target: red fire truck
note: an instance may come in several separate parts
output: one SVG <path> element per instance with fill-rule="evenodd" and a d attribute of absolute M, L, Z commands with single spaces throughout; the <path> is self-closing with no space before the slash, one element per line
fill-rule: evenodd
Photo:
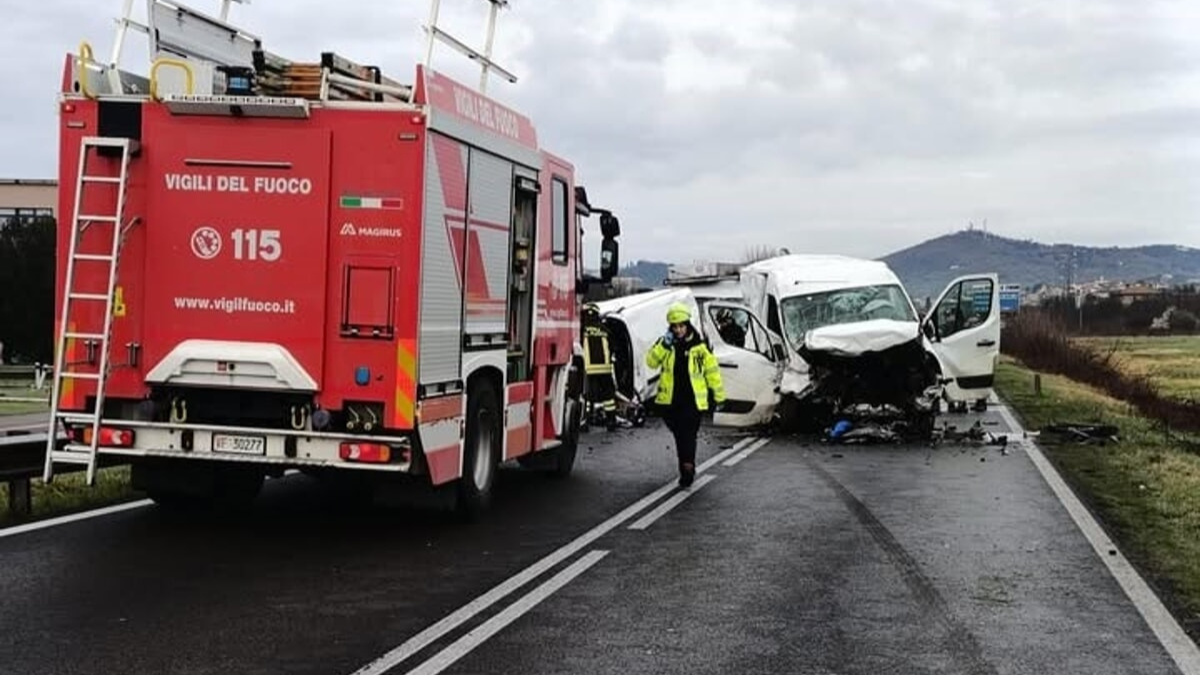
<path fill-rule="evenodd" d="M 408 86 L 330 52 L 311 64 L 288 61 L 263 49 L 262 40 L 228 23 L 229 0 L 216 17 L 168 0 L 151 0 L 145 23 L 123 15 L 111 63 L 99 63 L 86 44 L 65 60 L 60 107 L 60 202 L 57 348 L 51 427 L 67 430 L 67 444 L 49 442 L 44 477 L 49 482 L 60 464 L 85 464 L 90 485 L 99 461 L 131 464 L 134 485 L 162 504 L 250 500 L 265 478 L 294 469 L 392 491 L 408 475 L 455 495 L 459 509 L 475 514 L 487 504 L 499 463 L 512 460 L 562 476 L 571 472 L 578 440 L 582 373 L 578 308 L 587 283 L 606 283 L 615 273 L 619 221 L 601 208 L 602 256 L 600 279 L 583 276 L 581 230 L 592 210 L 570 162 L 543 149 L 531 120 L 485 94 L 489 73 L 517 80 L 489 58 L 496 13 L 506 2 L 489 0 L 488 52 L 478 53 L 436 27 L 438 0 L 434 0 L 428 35 L 467 53 L 484 67 L 478 90 L 420 64 Z M 148 33 L 153 57 L 147 78 L 119 68 L 121 44 L 130 28 Z"/>

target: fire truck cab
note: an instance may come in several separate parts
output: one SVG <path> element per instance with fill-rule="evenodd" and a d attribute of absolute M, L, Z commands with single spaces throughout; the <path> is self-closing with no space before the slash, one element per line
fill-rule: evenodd
<path fill-rule="evenodd" d="M 485 94 L 488 75 L 515 76 L 436 27 L 436 0 L 431 14 L 429 54 L 436 38 L 465 51 L 484 68 L 476 89 L 420 64 L 407 85 L 328 51 L 310 63 L 289 61 L 264 49 L 262 40 L 228 23 L 229 0 L 215 17 L 170 0 L 150 0 L 145 24 L 123 15 L 111 62 L 98 62 L 87 44 L 65 58 L 60 99 L 60 198 L 57 349 L 50 420 L 70 437 L 65 445 L 48 442 L 44 479 L 63 463 L 86 464 L 90 484 L 100 460 L 132 464 L 134 485 L 162 504 L 252 500 L 266 477 L 294 468 L 319 476 L 352 477 L 375 489 L 392 490 L 397 476 L 413 476 L 453 494 L 461 511 L 475 514 L 487 504 L 499 463 L 512 460 L 562 476 L 572 471 L 578 438 L 582 373 L 578 306 L 587 283 L 605 283 L 616 273 L 619 220 L 599 209 L 604 241 L 599 280 L 583 276 L 581 231 L 593 210 L 570 162 L 542 147 L 532 120 Z M 119 68 L 126 30 L 141 27 L 149 36 L 153 58 L 146 77 Z M 485 0 L 490 10 L 488 45 L 502 0 Z"/>

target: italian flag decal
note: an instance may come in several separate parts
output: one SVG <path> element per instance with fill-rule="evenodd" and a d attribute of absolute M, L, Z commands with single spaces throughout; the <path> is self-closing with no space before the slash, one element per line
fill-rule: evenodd
<path fill-rule="evenodd" d="M 403 198 L 397 197 L 374 197 L 362 196 L 342 195 L 340 199 L 340 204 L 342 208 L 349 209 L 368 209 L 401 210 L 405 207 Z"/>

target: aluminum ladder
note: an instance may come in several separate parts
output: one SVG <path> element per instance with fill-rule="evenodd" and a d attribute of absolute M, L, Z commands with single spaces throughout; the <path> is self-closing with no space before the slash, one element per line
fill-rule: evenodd
<path fill-rule="evenodd" d="M 441 0 L 431 0 L 428 23 L 423 27 L 427 35 L 425 65 L 427 69 L 431 68 L 433 49 L 435 40 L 439 40 L 480 65 L 481 71 L 480 76 L 479 93 L 486 95 L 489 71 L 494 72 L 511 83 L 516 83 L 518 77 L 493 61 L 492 56 L 498 11 L 509 6 L 508 0 L 488 0 L 489 10 L 484 51 L 480 52 L 461 41 L 437 26 Z"/>
<path fill-rule="evenodd" d="M 137 143 L 133 139 L 89 136 L 82 139 L 74 197 L 75 201 L 63 298 L 57 333 L 50 418 L 43 477 L 44 482 L 49 483 L 53 480 L 55 463 L 87 465 L 87 485 L 94 485 L 106 382 L 111 368 L 109 344 L 111 337 L 119 256 L 126 230 L 122 228 L 128 184 L 129 164 Z M 95 408 L 92 413 L 61 412 L 59 408 L 63 382 L 68 379 L 96 382 Z M 105 303 L 102 333 L 70 332 L 70 320 L 74 302 Z M 99 366 L 96 373 L 88 373 L 70 369 L 74 364 L 67 362 L 66 347 L 68 339 L 97 341 L 99 349 Z M 107 293 L 85 293 L 75 289 L 76 268 L 79 262 L 108 264 Z M 107 215 L 82 214 L 85 187 L 94 184 L 116 186 L 115 212 Z M 78 252 L 81 235 L 94 223 L 111 224 L 111 252 L 104 254 L 84 254 Z M 116 176 L 91 175 L 88 171 L 88 159 L 103 148 L 119 148 L 121 155 L 120 174 Z M 57 448 L 60 422 L 91 423 L 91 433 L 84 444 L 70 438 L 62 449 Z"/>

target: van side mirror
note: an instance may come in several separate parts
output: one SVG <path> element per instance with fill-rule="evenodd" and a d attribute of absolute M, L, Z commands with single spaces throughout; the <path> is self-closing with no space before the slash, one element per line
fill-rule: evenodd
<path fill-rule="evenodd" d="M 937 340 L 936 328 L 933 324 L 932 317 L 928 317 L 921 325 L 922 331 L 927 338 L 931 340 Z"/>
<path fill-rule="evenodd" d="M 772 350 L 776 360 L 781 361 L 787 361 L 787 353 L 785 348 L 782 344 L 776 343 L 772 343 Z"/>
<path fill-rule="evenodd" d="M 601 244 L 600 276 L 604 283 L 610 282 L 617 274 L 619 270 L 619 245 L 615 238 L 605 237 Z"/>

